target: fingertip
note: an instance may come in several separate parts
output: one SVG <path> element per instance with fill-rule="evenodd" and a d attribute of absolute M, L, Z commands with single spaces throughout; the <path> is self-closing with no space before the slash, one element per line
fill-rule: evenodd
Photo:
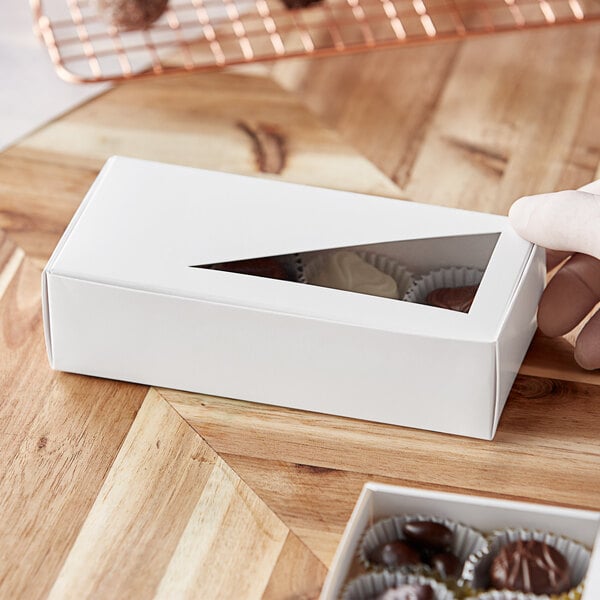
<path fill-rule="evenodd" d="M 576 361 L 579 366 L 586 370 L 590 371 L 600 369 L 600 352 L 595 352 L 576 344 L 574 355 Z"/>
<path fill-rule="evenodd" d="M 600 369 L 600 311 L 598 311 L 589 321 L 582 330 L 579 335 L 576 342 L 574 355 L 577 363 L 583 368 L 587 370 L 593 370 Z"/>
<path fill-rule="evenodd" d="M 514 202 L 510 208 L 508 215 L 509 221 L 513 228 L 523 237 L 527 237 L 528 226 L 532 215 L 535 209 L 536 198 L 532 196 L 523 196 Z"/>

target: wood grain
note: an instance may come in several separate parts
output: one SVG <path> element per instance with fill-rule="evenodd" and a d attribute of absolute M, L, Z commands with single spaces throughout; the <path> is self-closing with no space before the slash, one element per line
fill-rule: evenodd
<path fill-rule="evenodd" d="M 317 600 L 328 569 L 323 564 L 312 552 L 307 552 L 307 548 L 296 535 L 290 532 L 282 549 L 263 596 L 263 600 Z"/>
<path fill-rule="evenodd" d="M 356 57 L 278 65 L 273 69 L 276 79 L 302 97 L 314 111 L 337 129 L 387 174 L 410 199 L 504 214 L 518 196 L 556 189 L 558 185 L 577 186 L 592 180 L 599 160 L 591 126 L 597 117 L 587 99 L 598 68 L 599 39 L 595 25 L 574 29 L 569 28 L 527 33 L 522 32 L 427 48 L 401 49 Z"/>
<path fill-rule="evenodd" d="M 20 147 L 44 153 L 59 151 L 68 157 L 83 156 L 94 159 L 99 167 L 110 155 L 117 154 L 190 166 L 244 174 L 261 172 L 256 162 L 254 143 L 238 125 L 243 121 L 251 130 L 261 126 L 278 132 L 287 150 L 286 166 L 282 173 L 287 181 L 393 196 L 398 194 L 398 189 L 379 169 L 342 141 L 336 132 L 326 127 L 295 97 L 270 80 L 237 72 L 197 74 L 133 82 L 115 89 L 26 139 Z M 178 102 L 172 101 L 175 88 Z M 328 156 L 327 165 L 323 161 L 323 156 Z"/>
<path fill-rule="evenodd" d="M 150 390 L 105 480 L 51 591 L 49 598 L 117 597 L 196 598 L 200 589 L 204 598 L 260 598 L 278 562 L 282 561 L 290 569 L 289 559 L 281 555 L 289 530 L 192 429 L 169 406 L 156 391 Z M 297 541 L 294 556 L 307 554 L 314 570 L 314 557 Z M 252 570 L 242 568 L 256 556 L 261 557 Z"/>
<path fill-rule="evenodd" d="M 283 180 L 502 213 L 518 195 L 581 185 L 599 176 L 600 37 L 597 24 L 358 55 L 237 68 L 221 72 L 153 79 L 120 86 L 43 128 L 0 155 L 0 299 L 0 598 L 89 597 L 100 598 L 177 597 L 315 598 L 360 488 L 367 480 L 600 509 L 600 374 L 580 370 L 566 342 L 535 337 L 492 443 L 204 396 L 52 372 L 47 365 L 40 313 L 40 270 L 105 159 L 115 153 L 224 171 L 267 176 Z"/>
<path fill-rule="evenodd" d="M 600 426 L 600 406 L 597 386 L 555 380 L 520 376 L 517 380 L 504 412 L 496 438 L 491 442 L 456 437 L 367 422 L 167 390 L 161 392 L 177 410 L 234 468 L 301 539 L 327 564 L 362 485 L 371 480 L 430 488 L 546 502 L 600 510 L 600 450 L 596 434 Z M 247 431 L 259 432 L 249 447 Z"/>
<path fill-rule="evenodd" d="M 143 387 L 52 372 L 48 366 L 43 340 L 39 284 L 41 272 L 25 258 L 13 269 L 15 261 L 7 261 L 0 280 L 7 283 L 0 301 L 0 429 L 0 560 L 0 596 L 7 598 L 44 598 L 51 587 L 124 437 L 130 427 L 145 392 Z"/>

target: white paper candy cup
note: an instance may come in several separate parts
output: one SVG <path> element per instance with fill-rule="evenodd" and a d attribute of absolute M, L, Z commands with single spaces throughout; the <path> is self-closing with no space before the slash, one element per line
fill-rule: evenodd
<path fill-rule="evenodd" d="M 361 576 L 351 581 L 346 587 L 342 595 L 342 600 L 365 600 L 374 598 L 391 588 L 394 588 L 404 584 L 414 584 L 429 585 L 434 590 L 434 600 L 454 600 L 454 594 L 441 583 L 427 577 L 384 572 L 385 573 L 374 573 Z"/>
<path fill-rule="evenodd" d="M 522 529 L 507 529 L 495 532 L 489 537 L 489 547 L 473 554 L 465 563 L 462 576 L 464 581 L 474 590 L 490 590 L 486 593 L 493 594 L 486 600 L 543 600 L 549 597 L 545 595 L 521 594 L 511 596 L 514 592 L 502 591 L 503 595 L 490 589 L 489 572 L 492 563 L 502 547 L 518 540 L 533 540 L 544 542 L 559 551 L 565 558 L 569 564 L 571 575 L 571 589 L 561 594 L 549 596 L 553 600 L 577 600 L 582 595 L 583 583 L 590 561 L 590 551 L 582 545 L 570 539 L 547 532 L 533 531 Z"/>
<path fill-rule="evenodd" d="M 413 282 L 413 274 L 403 265 L 396 260 L 387 256 L 365 251 L 358 251 L 355 253 L 372 266 L 376 268 L 385 274 L 393 278 L 397 285 L 399 298 L 402 299 L 404 295 Z M 300 257 L 304 263 L 304 281 L 310 284 L 315 278 L 317 274 L 323 267 L 326 257 L 336 252 L 333 250 L 331 251 L 324 251 L 313 257 L 308 262 L 304 257 Z"/>
<path fill-rule="evenodd" d="M 545 595 L 539 596 L 540 595 L 527 594 L 519 592 L 503 591 L 490 591 L 476 596 L 476 600 L 550 600 L 550 597 Z"/>
<path fill-rule="evenodd" d="M 491 591 L 485 592 L 476 596 L 474 600 L 554 600 L 557 598 L 571 600 L 580 600 L 582 591 L 581 589 L 575 589 L 566 594 L 558 596 L 538 595 L 519 592 L 507 591 Z"/>
<path fill-rule="evenodd" d="M 452 531 L 453 539 L 450 550 L 463 564 L 474 553 L 485 551 L 488 546 L 486 538 L 478 531 L 459 523 L 442 518 L 423 515 L 403 515 L 385 519 L 376 523 L 365 532 L 359 548 L 359 558 L 362 564 L 369 570 L 383 570 L 385 566 L 372 564 L 368 558 L 373 550 L 379 546 L 393 541 L 405 539 L 402 529 L 405 523 L 417 521 L 429 521 L 443 524 Z M 405 572 L 414 571 L 414 567 L 393 569 Z"/>
<path fill-rule="evenodd" d="M 455 288 L 475 285 L 479 285 L 484 273 L 482 270 L 469 267 L 449 267 L 431 271 L 415 278 L 412 285 L 407 291 L 403 298 L 406 301 L 418 303 L 424 303 L 429 293 L 436 289 L 443 288 Z"/>
<path fill-rule="evenodd" d="M 295 281 L 301 283 L 305 283 L 304 270 L 304 266 L 300 253 L 293 253 L 295 254 L 284 255 L 278 258 L 279 261 L 285 269 L 288 275 L 294 278 Z"/>

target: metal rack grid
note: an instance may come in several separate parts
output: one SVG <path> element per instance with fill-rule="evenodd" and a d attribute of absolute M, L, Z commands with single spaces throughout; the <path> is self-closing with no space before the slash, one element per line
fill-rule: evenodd
<path fill-rule="evenodd" d="M 468 36 L 586 22 L 600 21 L 600 0 L 323 0 L 306 8 L 290 10 L 279 0 L 172 0 L 163 16 L 147 30 L 122 32 L 105 21 L 96 9 L 94 0 L 63 0 L 48 8 L 42 0 L 31 0 L 37 31 L 44 41 L 58 73 L 63 79 L 73 82 L 114 81 L 167 73 L 198 70 L 288 57 L 319 56 L 370 49 L 463 38 Z"/>

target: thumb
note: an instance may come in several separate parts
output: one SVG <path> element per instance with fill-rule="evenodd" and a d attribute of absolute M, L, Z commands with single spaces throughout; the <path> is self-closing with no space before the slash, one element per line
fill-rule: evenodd
<path fill-rule="evenodd" d="M 600 196 L 586 191 L 564 191 L 561 192 L 522 197 L 513 204 L 509 212 L 510 223 L 520 236 L 541 246 L 555 250 L 578 252 L 600 258 Z"/>

